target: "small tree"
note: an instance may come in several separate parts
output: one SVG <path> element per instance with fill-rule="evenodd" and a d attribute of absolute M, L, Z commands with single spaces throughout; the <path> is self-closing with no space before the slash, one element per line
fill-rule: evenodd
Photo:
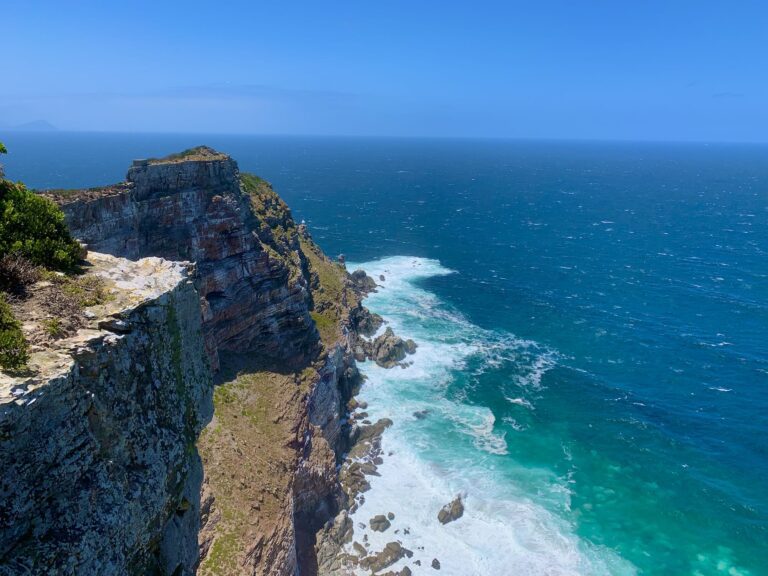
<path fill-rule="evenodd" d="M 72 270 L 83 255 L 83 249 L 70 235 L 63 212 L 55 203 L 30 191 L 22 183 L 14 183 L 4 179 L 0 183 L 0 254 L 14 254 L 25 258 L 34 264 L 47 268 L 66 271 Z"/>

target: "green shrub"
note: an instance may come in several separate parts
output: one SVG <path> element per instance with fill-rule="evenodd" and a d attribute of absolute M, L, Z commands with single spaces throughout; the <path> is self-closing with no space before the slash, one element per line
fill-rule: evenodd
<path fill-rule="evenodd" d="M 0 142 L 0 154 L 4 154 L 8 153 L 6 148 L 2 142 Z M 2 178 L 4 174 L 4 172 L 2 164 L 0 164 L 0 178 Z"/>
<path fill-rule="evenodd" d="M 12 311 L 4 296 L 0 293 L 0 369 L 9 370 L 19 369 L 25 367 L 28 360 L 27 343 L 22 332 L 20 323 L 14 316 Z"/>
<path fill-rule="evenodd" d="M 72 270 L 82 257 L 82 247 L 70 236 L 62 210 L 54 203 L 28 190 L 23 184 L 0 179 L 0 254 L 14 254 L 24 257 L 34 264 L 57 270 Z"/>
<path fill-rule="evenodd" d="M 42 321 L 43 328 L 46 334 L 51 338 L 55 339 L 60 337 L 64 335 L 64 329 L 61 318 L 49 318 Z"/>

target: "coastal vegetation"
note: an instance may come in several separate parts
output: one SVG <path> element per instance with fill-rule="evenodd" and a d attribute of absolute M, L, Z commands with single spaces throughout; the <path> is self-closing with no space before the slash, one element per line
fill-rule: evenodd
<path fill-rule="evenodd" d="M 72 272 L 82 256 L 82 248 L 70 235 L 61 209 L 49 199 L 40 196 L 29 190 L 21 183 L 15 183 L 3 178 L 0 182 L 0 254 L 21 257 L 33 264 L 51 270 Z"/>
<path fill-rule="evenodd" d="M 327 347 L 336 342 L 341 334 L 341 325 L 343 318 L 343 303 L 347 295 L 344 286 L 344 277 L 346 273 L 343 267 L 329 260 L 312 241 L 307 238 L 301 238 L 300 242 L 302 250 L 308 261 L 310 270 L 316 275 L 317 282 L 312 284 L 312 293 L 314 308 L 311 315 L 320 334 L 322 343 Z"/>
<path fill-rule="evenodd" d="M 70 315 L 72 306 L 82 308 L 94 299 L 103 297 L 103 291 L 92 280 L 82 281 L 77 278 L 77 266 L 84 254 L 82 246 L 71 237 L 62 211 L 55 203 L 28 190 L 23 184 L 0 178 L 0 370 L 23 370 L 28 360 L 28 343 L 17 315 L 25 309 L 21 305 L 34 297 L 29 288 L 41 280 L 48 280 L 49 294 L 37 299 L 42 308 L 57 309 L 58 313 L 42 319 L 40 325 L 43 332 L 51 338 L 57 338 L 65 333 L 64 318 Z M 6 148 L 0 143 L 0 153 L 6 153 Z"/>
<path fill-rule="evenodd" d="M 177 153 L 170 154 L 164 157 L 158 158 L 149 158 L 146 162 L 150 164 L 167 163 L 193 161 L 221 159 L 225 156 L 206 146 L 199 146 L 190 148 Z"/>
<path fill-rule="evenodd" d="M 19 369 L 24 367 L 28 360 L 28 345 L 22 331 L 20 322 L 16 319 L 10 306 L 6 300 L 5 294 L 0 293 L 0 367 L 3 369 Z"/>

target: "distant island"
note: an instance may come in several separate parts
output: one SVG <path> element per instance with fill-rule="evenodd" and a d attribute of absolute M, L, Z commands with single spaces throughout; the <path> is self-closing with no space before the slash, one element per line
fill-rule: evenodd
<path fill-rule="evenodd" d="M 58 128 L 46 120 L 42 119 L 12 125 L 6 124 L 0 125 L 0 128 L 8 131 L 25 132 L 49 132 L 58 131 Z"/>

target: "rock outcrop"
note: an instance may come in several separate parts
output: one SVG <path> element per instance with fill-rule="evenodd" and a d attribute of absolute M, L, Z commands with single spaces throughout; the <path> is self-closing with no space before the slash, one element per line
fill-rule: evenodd
<path fill-rule="evenodd" d="M 127 174 L 126 182 L 101 189 L 48 193 L 64 210 L 72 234 L 92 250 L 130 259 L 152 256 L 196 262 L 198 270 L 197 285 L 204 311 L 203 326 L 207 350 L 214 369 L 218 367 L 218 351 L 255 352 L 274 363 L 298 365 L 312 357 L 317 348 L 318 334 L 310 316 L 311 299 L 306 277 L 302 272 L 306 267 L 289 209 L 264 181 L 250 175 L 240 175 L 236 162 L 226 155 L 202 147 L 178 156 L 156 161 L 135 161 Z"/>
<path fill-rule="evenodd" d="M 374 280 L 369 276 L 368 276 L 364 270 L 359 269 L 354 271 L 350 274 L 350 279 L 355 286 L 361 293 L 366 294 L 376 291 L 377 286 Z"/>
<path fill-rule="evenodd" d="M 73 234 L 93 251 L 115 256 L 92 273 L 110 274 L 120 296 L 73 338 L 58 341 L 63 348 L 40 351 L 44 366 L 35 377 L 3 386 L 0 427 L 1 463 L 8 464 L 0 497 L 0 575 L 6 559 L 17 573 L 97 574 L 185 574 L 312 575 L 327 574 L 354 530 L 346 513 L 380 461 L 380 436 L 391 420 L 363 427 L 347 419 L 349 402 L 362 382 L 355 364 L 356 348 L 384 367 L 400 365 L 416 344 L 399 338 L 389 329 L 371 341 L 384 322 L 359 304 L 377 284 L 361 270 L 349 275 L 343 265 L 326 257 L 266 181 L 241 172 L 230 157 L 202 146 L 164 159 L 135 161 L 123 183 L 96 189 L 47 192 L 63 209 Z M 365 561 L 370 569 L 383 569 L 407 551 L 392 548 Z M 217 373 L 213 420 L 196 440 L 211 416 L 210 368 Z M 345 453 L 357 453 L 362 461 L 340 472 Z M 135 288 L 136 301 L 124 299 L 130 286 Z M 194 261 L 195 274 L 185 265 L 169 261 Z"/>
<path fill-rule="evenodd" d="M 440 523 L 445 525 L 462 517 L 464 512 L 464 505 L 461 496 L 459 495 L 441 509 L 438 513 L 437 517 Z"/>
<path fill-rule="evenodd" d="M 357 360 L 361 361 L 367 358 L 376 362 L 376 364 L 385 368 L 391 368 L 398 365 L 402 365 L 407 355 L 415 353 L 417 346 L 413 340 L 409 339 L 405 340 L 396 335 L 390 327 L 387 327 L 384 333 L 380 335 L 371 341 L 359 338 L 355 346 L 355 356 Z"/>
<path fill-rule="evenodd" d="M 31 375 L 15 377 L 0 374 L 0 459 L 3 469 L 0 479 L 0 574 L 134 574 L 155 573 L 193 575 L 197 564 L 197 539 L 202 469 L 195 442 L 212 414 L 212 383 L 201 331 L 199 298 L 188 265 L 150 258 L 134 262 L 92 253 L 90 273 L 104 278 L 110 298 L 103 304 L 87 310 L 88 324 L 73 335 L 31 354 Z"/>

